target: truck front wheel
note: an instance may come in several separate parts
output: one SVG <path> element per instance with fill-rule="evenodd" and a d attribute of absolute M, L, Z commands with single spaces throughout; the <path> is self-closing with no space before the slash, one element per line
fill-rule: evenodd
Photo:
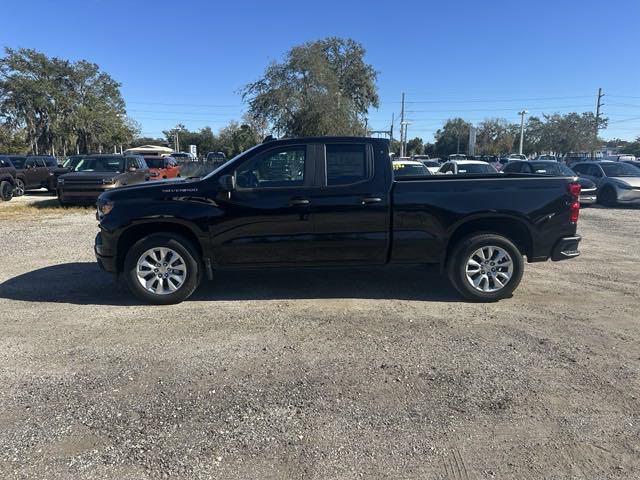
<path fill-rule="evenodd" d="M 191 296 L 199 284 L 200 274 L 200 265 L 196 251 L 189 241 L 182 237 L 168 233 L 166 234 L 152 234 L 138 241 L 128 252 L 124 264 L 124 275 L 127 285 L 133 294 L 147 303 L 163 305 L 179 303 Z"/>
<path fill-rule="evenodd" d="M 524 269 L 524 263 L 523 256 L 515 245 L 507 238 L 501 235 L 488 233 L 469 236 L 457 243 L 452 252 L 448 264 L 448 272 L 449 278 L 454 287 L 466 298 L 473 301 L 490 302 L 499 300 L 510 296 L 520 283 Z"/>

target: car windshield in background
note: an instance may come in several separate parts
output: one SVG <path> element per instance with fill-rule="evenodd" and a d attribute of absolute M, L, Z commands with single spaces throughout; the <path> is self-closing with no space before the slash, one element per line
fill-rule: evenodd
<path fill-rule="evenodd" d="M 640 177 L 640 168 L 628 164 L 622 163 L 603 163 L 600 165 L 607 177 Z"/>
<path fill-rule="evenodd" d="M 122 164 L 122 158 L 92 158 L 90 157 L 82 159 L 74 169 L 75 172 L 112 172 L 117 173 L 121 172 Z"/>
<path fill-rule="evenodd" d="M 458 174 L 493 174 L 497 171 L 491 166 L 487 164 L 468 164 L 464 165 L 458 165 Z"/>
<path fill-rule="evenodd" d="M 440 165 L 439 162 L 435 161 L 423 161 L 422 163 L 427 167 L 438 167 L 439 169 Z"/>
<path fill-rule="evenodd" d="M 19 169 L 23 169 L 25 165 L 26 159 L 27 158 L 19 157 L 11 157 L 10 159 L 15 168 Z"/>
<path fill-rule="evenodd" d="M 145 157 L 145 160 L 149 168 L 165 168 L 165 162 L 164 158 L 160 157 L 155 158 L 149 157 Z"/>
<path fill-rule="evenodd" d="M 405 164 L 394 164 L 393 167 L 394 176 L 398 177 L 409 176 L 420 176 L 431 175 L 427 168 L 421 165 Z"/>
<path fill-rule="evenodd" d="M 541 155 L 539 159 L 539 160 L 543 160 L 556 161 L 556 160 L 555 156 L 549 155 Z"/>
<path fill-rule="evenodd" d="M 533 173 L 537 174 L 541 174 L 563 176 L 576 176 L 575 172 L 574 172 L 569 168 L 565 165 L 560 163 L 542 163 L 530 162 Z"/>

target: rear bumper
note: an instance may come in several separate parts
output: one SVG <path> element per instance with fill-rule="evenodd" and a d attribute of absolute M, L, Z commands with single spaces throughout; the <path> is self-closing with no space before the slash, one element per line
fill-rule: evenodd
<path fill-rule="evenodd" d="M 552 252 L 551 259 L 553 261 L 557 261 L 569 259 L 574 258 L 580 255 L 578 247 L 581 240 L 581 236 L 577 235 L 576 236 L 566 237 L 561 238 L 556 244 Z"/>
<path fill-rule="evenodd" d="M 104 245 L 102 233 L 97 233 L 95 240 L 94 250 L 97 262 L 101 269 L 110 273 L 117 273 L 117 265 L 116 258 L 113 251 L 109 249 L 107 245 Z"/>

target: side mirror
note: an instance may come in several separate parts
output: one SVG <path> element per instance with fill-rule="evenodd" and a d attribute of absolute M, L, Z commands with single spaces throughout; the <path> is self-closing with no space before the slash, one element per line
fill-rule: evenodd
<path fill-rule="evenodd" d="M 234 175 L 232 175 L 226 174 L 228 175 L 224 175 L 219 178 L 219 183 L 220 185 L 225 191 L 230 192 L 236 189 L 236 184 Z"/>

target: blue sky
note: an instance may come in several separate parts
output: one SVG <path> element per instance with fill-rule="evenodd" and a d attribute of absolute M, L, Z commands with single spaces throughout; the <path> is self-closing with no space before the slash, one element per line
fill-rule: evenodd
<path fill-rule="evenodd" d="M 0 46 L 35 48 L 53 56 L 94 61 L 121 83 L 129 115 L 139 121 L 144 135 L 157 136 L 180 121 L 191 129 L 209 125 L 216 130 L 245 111 L 238 90 L 245 84 L 258 78 L 269 62 L 280 59 L 291 46 L 327 36 L 352 37 L 367 48 L 367 59 L 379 73 L 380 108 L 371 112 L 369 126 L 378 129 L 387 129 L 393 112 L 399 114 L 401 91 L 406 93 L 410 137 L 422 136 L 427 142 L 447 117 L 460 116 L 474 122 L 494 116 L 518 122 L 517 112 L 525 107 L 531 114 L 594 110 L 598 86 L 605 92 L 603 113 L 610 119 L 610 127 L 602 133 L 605 138 L 619 137 L 630 139 L 640 135 L 640 2 L 636 0 L 597 2 L 592 0 L 447 2 L 411 1 L 406 2 L 346 1 L 224 1 L 107 0 L 5 1 L 0 19 Z"/>

